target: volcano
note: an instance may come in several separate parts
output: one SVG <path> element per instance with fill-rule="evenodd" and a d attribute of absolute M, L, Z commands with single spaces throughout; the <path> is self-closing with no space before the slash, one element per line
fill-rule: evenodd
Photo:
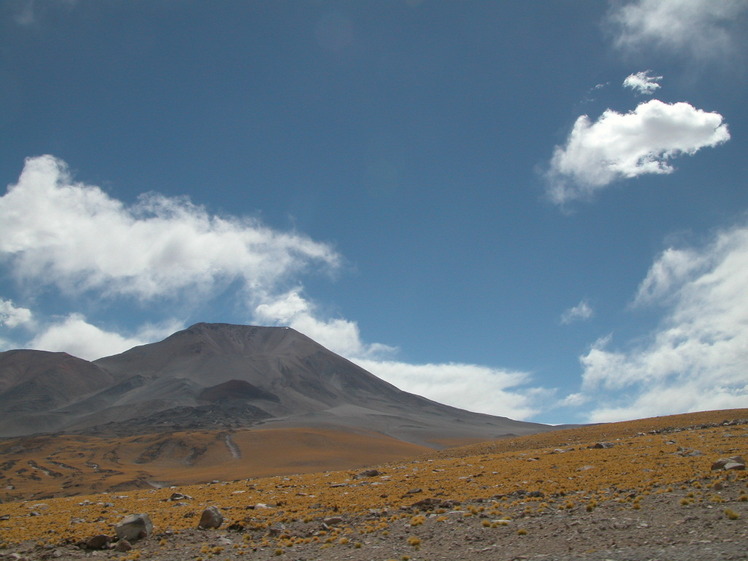
<path fill-rule="evenodd" d="M 56 432 L 125 435 L 172 431 L 266 427 L 305 427 L 359 429 L 378 432 L 405 442 L 434 447 L 449 441 L 488 439 L 548 430 L 548 426 L 460 410 L 402 391 L 291 328 L 199 323 L 156 343 L 135 347 L 123 353 L 90 362 L 63 353 L 23 350 L 0 352 L 0 436 L 7 437 Z"/>

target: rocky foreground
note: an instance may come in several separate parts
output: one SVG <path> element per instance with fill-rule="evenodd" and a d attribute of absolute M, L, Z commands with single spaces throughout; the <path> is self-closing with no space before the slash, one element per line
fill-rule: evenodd
<path fill-rule="evenodd" d="M 0 504 L 0 559 L 148 559 L 159 560 L 212 559 L 367 560 L 540 559 L 613 561 L 748 559 L 748 474 L 745 470 L 748 417 L 744 409 L 614 424 L 500 441 L 448 451 L 406 463 L 380 465 L 371 469 L 223 482 L 197 486 Z"/>

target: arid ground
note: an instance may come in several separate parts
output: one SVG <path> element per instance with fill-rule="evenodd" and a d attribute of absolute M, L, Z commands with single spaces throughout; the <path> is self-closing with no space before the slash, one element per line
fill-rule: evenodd
<path fill-rule="evenodd" d="M 338 471 L 231 480 L 223 474 L 220 481 L 192 486 L 117 491 L 101 494 L 11 501 L 0 504 L 0 559 L 101 559 L 206 560 L 265 559 L 312 560 L 345 559 L 355 561 L 484 559 L 488 560 L 539 559 L 614 561 L 748 559 L 748 473 L 743 469 L 713 469 L 716 460 L 748 454 L 748 410 L 730 410 L 594 426 L 495 441 L 420 455 L 412 459 Z M 114 525 L 131 513 L 147 513 L 155 526 L 151 535 L 126 547 L 115 540 L 103 549 L 92 549 L 85 544 L 96 535 L 115 537 Z M 216 506 L 225 518 L 219 529 L 197 530 L 200 515 L 207 506 Z M 39 478 L 56 479 L 40 470 Z"/>

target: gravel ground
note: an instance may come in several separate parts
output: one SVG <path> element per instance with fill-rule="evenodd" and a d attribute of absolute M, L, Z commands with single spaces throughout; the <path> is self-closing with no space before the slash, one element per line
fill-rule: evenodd
<path fill-rule="evenodd" d="M 130 551 L 117 551 L 112 543 L 110 549 L 92 550 L 73 544 L 46 546 L 26 543 L 0 551 L 1 560 L 82 559 L 92 558 L 125 561 L 140 559 L 159 561 L 212 560 L 271 560 L 313 561 L 320 560 L 382 561 L 454 560 L 459 559 L 503 561 L 515 560 L 602 561 L 665 561 L 748 560 L 748 505 L 745 480 L 726 482 L 723 488 L 694 493 L 691 487 L 639 497 L 622 497 L 587 509 L 583 496 L 573 497 L 579 505 L 567 509 L 541 508 L 538 500 L 517 504 L 496 517 L 490 514 L 486 501 L 454 505 L 449 509 L 435 504 L 432 511 L 413 508 L 401 511 L 402 517 L 378 528 L 374 525 L 383 519 L 381 511 L 362 518 L 352 518 L 343 513 L 336 519 L 300 521 L 277 527 L 252 529 L 249 520 L 244 528 L 205 530 L 189 530 L 172 534 L 158 534 L 135 543 Z"/>

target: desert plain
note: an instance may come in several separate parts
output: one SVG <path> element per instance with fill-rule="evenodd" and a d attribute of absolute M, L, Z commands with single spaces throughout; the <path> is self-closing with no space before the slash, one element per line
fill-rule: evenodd
<path fill-rule="evenodd" d="M 64 467 L 46 461 L 52 449 L 41 447 L 24 462 L 19 457 L 13 467 L 34 471 L 38 489 L 24 488 L 24 498 L 5 497 L 0 506 L 0 559 L 36 559 L 193 560 L 283 559 L 305 561 L 332 559 L 398 561 L 469 559 L 504 560 L 661 560 L 748 559 L 748 473 L 738 465 L 719 466 L 719 459 L 745 458 L 748 439 L 748 409 L 697 413 L 583 427 L 484 442 L 439 451 L 401 448 L 377 463 L 366 446 L 339 460 L 349 466 L 312 471 L 330 459 L 315 457 L 296 473 L 288 465 L 275 476 L 259 470 L 257 476 L 233 477 L 223 461 L 219 477 L 191 485 L 120 489 L 91 494 L 97 479 L 80 476 L 76 487 L 54 487 Z M 152 534 L 124 547 L 115 540 L 115 525 L 129 514 L 147 513 L 153 524 Z M 203 510 L 214 505 L 224 518 L 219 528 L 197 529 Z M 164 465 L 160 474 L 165 479 L 178 479 L 179 465 Z M 322 447 L 332 434 L 305 435 L 316 438 Z M 190 474 L 190 478 L 210 476 L 210 469 Z M 243 442 L 247 435 L 233 434 L 234 442 Z M 303 464 L 299 455 L 287 457 Z"/>

